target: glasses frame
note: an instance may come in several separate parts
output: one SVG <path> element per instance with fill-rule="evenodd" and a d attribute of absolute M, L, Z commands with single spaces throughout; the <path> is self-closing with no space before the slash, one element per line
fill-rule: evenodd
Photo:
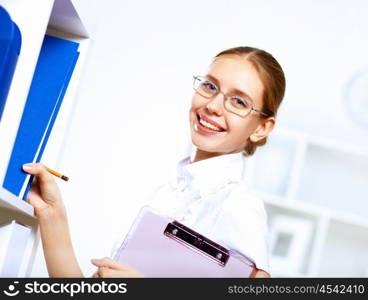
<path fill-rule="evenodd" d="M 225 103 L 229 98 L 230 97 L 223 92 L 222 92 L 220 88 L 214 83 L 210 80 L 206 79 L 206 77 L 204 76 L 193 76 L 194 81 L 193 83 L 193 87 L 194 91 L 203 97 L 209 99 L 216 97 L 218 94 L 222 94 L 224 96 L 224 100 L 223 105 L 224 103 L 224 108 L 231 113 L 233 113 L 241 117 L 245 117 L 249 115 L 252 111 L 254 111 L 265 117 L 270 117 L 269 115 L 255 108 L 254 104 L 250 101 L 246 100 L 244 98 L 239 96 L 239 98 L 243 99 L 245 101 L 246 101 L 252 105 L 249 106 L 251 106 L 250 110 L 245 115 L 241 115 L 227 109 Z M 213 85 L 217 87 L 217 91 L 214 95 L 210 96 L 211 97 L 201 94 L 196 88 L 196 81 L 203 82 L 205 79 L 212 83 Z"/>

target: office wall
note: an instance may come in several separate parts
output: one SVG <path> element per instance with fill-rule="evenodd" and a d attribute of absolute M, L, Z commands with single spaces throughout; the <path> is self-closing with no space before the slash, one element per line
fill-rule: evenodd
<path fill-rule="evenodd" d="M 70 182 L 60 184 L 67 208 L 76 252 L 86 276 L 93 272 L 94 268 L 89 262 L 90 258 L 108 256 L 115 238 L 124 234 L 151 188 L 164 180 L 177 161 L 188 152 L 188 111 L 192 93 L 192 74 L 203 74 L 213 55 L 224 49 L 239 45 L 250 45 L 265 49 L 274 54 L 284 68 L 287 79 L 287 92 L 279 117 L 279 125 L 330 138 L 346 143 L 368 146 L 367 130 L 354 123 L 345 112 L 344 91 L 348 82 L 357 70 L 367 67 L 368 42 L 366 38 L 368 29 L 368 6 L 364 0 L 344 1 L 247 1 L 193 1 L 114 1 L 80 0 L 75 3 L 90 32 L 92 40 L 88 61 L 83 75 L 73 122 L 70 127 L 70 138 L 65 147 L 59 168 L 71 178 Z M 46 270 L 40 266 L 41 259 L 39 255 L 32 273 L 36 276 L 44 276 Z"/>

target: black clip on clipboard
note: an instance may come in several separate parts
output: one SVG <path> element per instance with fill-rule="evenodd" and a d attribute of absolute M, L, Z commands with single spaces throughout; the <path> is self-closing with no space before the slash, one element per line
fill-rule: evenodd
<path fill-rule="evenodd" d="M 226 265 L 229 258 L 229 251 L 225 248 L 214 242 L 210 240 L 204 236 L 185 226 L 177 221 L 172 221 L 174 222 L 169 223 L 165 229 L 164 234 L 173 239 L 191 248 L 199 253 L 204 255 L 213 260 L 217 263 L 222 266 Z"/>

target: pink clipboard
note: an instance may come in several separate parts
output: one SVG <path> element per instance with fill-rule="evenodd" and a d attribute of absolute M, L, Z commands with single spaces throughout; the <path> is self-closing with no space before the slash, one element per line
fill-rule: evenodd
<path fill-rule="evenodd" d="M 253 262 L 245 256 L 234 250 L 228 249 L 214 242 L 202 235 L 174 220 L 160 215 L 155 212 L 149 207 L 145 206 L 141 210 L 138 215 L 125 239 L 112 259 L 131 267 L 142 274 L 146 277 L 238 277 L 246 278 L 254 276 L 256 270 Z"/>

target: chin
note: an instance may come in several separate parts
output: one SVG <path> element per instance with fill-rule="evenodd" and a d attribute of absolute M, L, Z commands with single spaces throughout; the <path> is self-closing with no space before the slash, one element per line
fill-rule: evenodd
<path fill-rule="evenodd" d="M 196 138 L 192 136 L 192 144 L 198 149 L 205 152 L 214 153 L 219 153 L 223 151 L 219 151 L 219 147 L 217 147 L 214 145 L 202 140 Z"/>

